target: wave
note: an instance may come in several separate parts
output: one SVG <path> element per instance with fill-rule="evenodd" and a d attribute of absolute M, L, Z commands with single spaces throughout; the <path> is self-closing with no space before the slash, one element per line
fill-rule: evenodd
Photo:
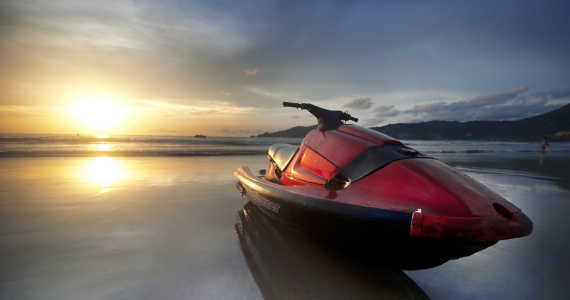
<path fill-rule="evenodd" d="M 0 157 L 102 157 L 151 157 L 155 156 L 162 157 L 204 156 L 233 156 L 256 155 L 267 155 L 267 150 L 253 150 L 235 149 L 213 150 L 209 149 L 203 150 L 190 150 L 186 151 L 182 150 L 156 150 L 144 149 L 140 151 L 98 151 L 94 150 L 88 151 L 81 150 L 71 151 L 67 150 L 51 151 L 0 151 Z M 489 153 L 540 153 L 540 149 L 535 150 L 525 149 L 464 149 L 460 150 L 425 150 L 420 152 L 424 154 L 466 154 Z M 557 153 L 570 152 L 570 149 L 550 149 L 546 152 L 553 153 Z"/>
<path fill-rule="evenodd" d="M 7 144 L 96 144 L 104 144 L 113 143 L 117 144 L 132 143 L 140 144 L 145 143 L 154 144 L 159 143 L 163 144 L 186 145 L 233 145 L 237 146 L 244 145 L 270 145 L 278 143 L 287 143 L 300 145 L 302 139 L 298 138 L 292 139 L 238 138 L 218 138 L 218 137 L 203 139 L 197 139 L 193 137 L 161 137 L 157 138 L 135 137 L 109 137 L 105 138 L 91 137 L 4 137 L 0 137 L 0 143 Z"/>
<path fill-rule="evenodd" d="M 106 136 L 90 136 L 34 134 L 0 134 L 0 157 L 83 157 L 106 156 L 122 157 L 145 156 L 218 156 L 241 155 L 266 155 L 269 145 L 285 143 L 295 145 L 301 145 L 302 138 L 268 138 L 234 137 L 219 137 L 197 138 L 189 136 L 132 136 L 128 135 Z M 405 141 L 407 145 L 425 154 L 440 154 L 505 153 L 521 153 L 525 152 L 536 153 L 541 151 L 539 143 L 509 142 L 460 141 L 415 141 Z M 546 151 L 557 153 L 570 152 L 570 143 L 552 143 Z"/>
<path fill-rule="evenodd" d="M 267 155 L 267 151 L 249 150 L 243 151 L 199 151 L 179 152 L 157 151 L 75 151 L 10 151 L 0 152 L 0 157 L 172 157 L 205 156 L 233 156 L 256 155 Z"/>

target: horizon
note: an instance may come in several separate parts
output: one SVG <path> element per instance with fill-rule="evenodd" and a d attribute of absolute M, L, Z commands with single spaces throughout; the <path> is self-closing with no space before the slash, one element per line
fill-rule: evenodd
<path fill-rule="evenodd" d="M 189 137 L 193 137 L 201 133 L 187 135 L 181 134 L 114 134 L 92 133 L 50 133 L 52 132 L 44 133 L 37 133 L 15 132 L 0 132 L 0 134 L 46 134 L 65 135 L 69 135 L 86 136 L 84 135 L 94 136 L 103 139 L 109 136 L 118 136 L 122 135 L 127 136 L 168 136 Z M 390 125 L 409 124 L 413 124 L 426 123 L 435 121 L 446 122 L 455 122 L 464 123 L 478 121 L 507 121 L 505 122 L 513 121 L 517 121 L 526 119 L 546 114 L 553 111 L 549 111 L 539 115 L 531 116 L 519 119 L 511 120 L 473 120 L 469 121 L 447 120 L 433 120 L 421 121 L 406 123 L 391 123 L 385 124 L 381 126 L 371 126 L 365 127 L 370 129 L 375 128 L 379 128 Z M 300 125 L 294 125 L 288 128 L 271 132 L 266 132 L 255 134 L 255 136 L 266 133 L 273 133 L 287 130 L 296 127 L 307 127 L 316 126 L 317 124 L 304 126 Z M 210 137 L 226 137 L 230 138 L 241 137 L 250 137 L 252 136 L 224 135 L 211 135 Z M 570 103 L 563 105 L 565 106 L 570 105 Z M 354 123 L 356 125 L 360 125 L 355 123 Z M 558 109 L 564 106 L 557 108 Z"/>
<path fill-rule="evenodd" d="M 265 3 L 225 1 L 201 2 L 105 1 L 94 4 L 77 1 L 0 1 L 1 30 L 0 51 L 3 67 L 0 79 L 0 133 L 47 134 L 72 134 L 84 132 L 88 134 L 186 136 L 195 135 L 243 137 L 314 124 L 313 115 L 280 106 L 282 101 L 310 103 L 332 110 L 347 110 L 362 121 L 357 124 L 366 127 L 379 127 L 391 124 L 434 121 L 519 120 L 552 111 L 570 103 L 570 21 L 564 14 L 570 7 L 570 3 L 559 1 L 536 2 L 532 1 L 459 3 L 442 2 L 379 2 L 374 1 L 294 3 L 279 0 Z"/>

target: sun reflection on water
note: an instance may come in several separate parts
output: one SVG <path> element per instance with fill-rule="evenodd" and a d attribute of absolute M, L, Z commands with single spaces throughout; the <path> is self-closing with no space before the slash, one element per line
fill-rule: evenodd
<path fill-rule="evenodd" d="M 97 183 L 102 187 L 107 187 L 112 183 L 118 181 L 124 177 L 124 171 L 119 165 L 113 158 L 105 157 L 98 157 L 93 159 L 91 164 L 87 168 L 85 174 L 85 179 Z M 105 192 L 109 190 L 107 189 Z"/>
<path fill-rule="evenodd" d="M 95 145 L 95 149 L 97 149 L 97 151 L 107 151 L 111 150 L 111 149 L 108 144 L 98 144 L 100 145 Z"/>
<path fill-rule="evenodd" d="M 95 145 L 97 151 L 110 151 L 110 148 L 108 144 L 97 144 L 99 145 Z"/>

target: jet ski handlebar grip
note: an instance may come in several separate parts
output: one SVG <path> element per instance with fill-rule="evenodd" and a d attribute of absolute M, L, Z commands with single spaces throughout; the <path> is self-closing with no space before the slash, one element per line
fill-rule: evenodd
<path fill-rule="evenodd" d="M 358 122 L 358 119 L 353 117 L 347 113 L 345 111 L 342 115 L 341 113 L 340 119 L 344 121 L 348 121 L 351 120 L 355 122 Z"/>
<path fill-rule="evenodd" d="M 283 102 L 282 105 L 284 107 L 289 107 L 302 108 L 302 104 L 295 103 L 289 102 Z"/>

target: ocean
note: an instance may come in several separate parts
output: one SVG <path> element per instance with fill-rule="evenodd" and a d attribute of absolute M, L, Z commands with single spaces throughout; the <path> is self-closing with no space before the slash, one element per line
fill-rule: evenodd
<path fill-rule="evenodd" d="M 334 299 L 558 299 L 567 299 L 569 294 L 570 242 L 566 235 L 570 228 L 567 217 L 570 212 L 570 143 L 552 143 L 543 155 L 539 143 L 464 141 L 404 141 L 407 145 L 438 159 L 483 184 L 522 210 L 534 222 L 534 232 L 526 237 L 504 241 L 468 257 L 450 261 L 440 266 L 422 270 L 402 270 L 383 267 L 382 259 L 390 261 L 392 257 L 379 255 L 379 264 L 340 254 L 298 233 L 251 213 L 251 202 L 236 190 L 234 171 L 240 166 L 247 166 L 254 172 L 268 167 L 266 152 L 272 143 L 301 143 L 302 139 L 241 138 L 229 137 L 115 136 L 0 134 L 0 290 L 0 299 Z"/>
<path fill-rule="evenodd" d="M 122 135 L 84 135 L 48 134 L 0 134 L 0 157 L 93 157 L 98 156 L 121 157 L 168 156 L 224 156 L 247 155 L 261 155 L 266 153 L 270 145 L 280 143 L 300 145 L 303 138 L 266 138 L 244 137 L 215 137 L 199 138 L 191 136 L 162 136 Z M 475 141 L 447 140 L 402 140 L 404 144 L 425 154 L 454 153 L 505 153 L 540 152 L 540 141 L 534 142 Z M 547 150 L 551 152 L 557 152 L 570 153 L 570 143 L 557 143 L 551 142 Z"/>

